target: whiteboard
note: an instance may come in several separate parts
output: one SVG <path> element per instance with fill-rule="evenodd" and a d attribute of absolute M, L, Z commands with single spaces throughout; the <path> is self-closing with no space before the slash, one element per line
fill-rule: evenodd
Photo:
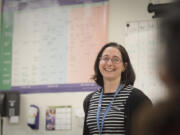
<path fill-rule="evenodd" d="M 128 52 L 133 66 L 136 74 L 135 88 L 136 87 L 140 89 L 151 98 L 153 102 L 155 102 L 162 98 L 164 98 L 166 95 L 164 84 L 159 80 L 158 71 L 158 59 L 160 58 L 159 53 L 159 52 L 163 51 L 161 49 L 160 42 L 158 36 L 158 21 L 139 21 L 135 22 L 131 22 L 127 23 L 126 29 L 125 44 L 125 48 L 126 48 Z"/>

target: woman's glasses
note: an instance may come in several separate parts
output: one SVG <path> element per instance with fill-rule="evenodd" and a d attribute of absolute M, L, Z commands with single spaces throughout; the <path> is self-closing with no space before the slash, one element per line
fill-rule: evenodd
<path fill-rule="evenodd" d="M 107 56 L 102 56 L 104 57 L 100 57 L 100 60 L 104 61 L 106 63 L 110 62 L 109 61 L 110 59 L 113 64 L 118 64 L 122 61 L 119 57 L 115 57 L 117 56 L 111 58 Z"/>

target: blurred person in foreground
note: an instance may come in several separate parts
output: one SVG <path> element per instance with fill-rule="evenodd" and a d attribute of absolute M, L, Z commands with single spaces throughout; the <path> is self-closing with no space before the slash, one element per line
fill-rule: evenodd
<path fill-rule="evenodd" d="M 140 112 L 135 121 L 133 131 L 134 135 L 180 135 L 180 1 L 176 1 L 176 5 L 172 8 L 168 9 L 165 16 L 160 20 L 160 36 L 162 44 L 164 47 L 164 52 L 161 63 L 159 71 L 159 75 L 161 80 L 163 81 L 166 86 L 168 90 L 168 97 L 164 100 L 156 104 L 153 108 L 147 109 L 147 108 Z"/>

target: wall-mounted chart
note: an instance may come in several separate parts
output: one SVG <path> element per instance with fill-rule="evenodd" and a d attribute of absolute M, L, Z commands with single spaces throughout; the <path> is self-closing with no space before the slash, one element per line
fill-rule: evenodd
<path fill-rule="evenodd" d="M 1 89 L 10 89 L 11 87 L 15 89 L 33 89 L 31 88 L 45 89 L 46 86 L 59 89 L 63 84 L 63 91 L 65 86 L 74 88 L 74 86 L 90 87 L 95 85 L 90 79 L 93 74 L 93 66 L 98 50 L 107 42 L 108 12 L 108 0 L 93 0 L 81 1 L 73 0 L 69 1 L 59 0 L 40 0 L 34 1 L 30 0 L 24 1 L 20 1 L 4 0 L 3 17 L 4 22 L 2 26 L 4 31 L 1 33 L 6 33 L 8 27 L 11 31 L 11 39 L 12 43 L 9 43 L 9 53 L 13 56 L 9 60 L 11 63 L 9 71 L 9 84 L 5 84 L 6 78 L 3 77 L 4 72 L 0 73 L 3 75 L 0 77 L 1 85 Z M 7 44 L 7 40 L 4 40 L 1 49 Z M 5 23 L 10 19 L 12 20 L 12 24 Z M 5 59 L 2 55 L 0 59 L 4 60 Z M 2 65 L 1 69 L 4 69 Z"/>

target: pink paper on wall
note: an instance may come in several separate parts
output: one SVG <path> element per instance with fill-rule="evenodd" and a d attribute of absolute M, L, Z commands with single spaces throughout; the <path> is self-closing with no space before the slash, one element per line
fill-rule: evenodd
<path fill-rule="evenodd" d="M 75 83 L 92 82 L 91 78 L 94 73 L 93 68 L 94 70 L 94 64 L 97 54 L 102 46 L 107 42 L 108 36 L 108 7 L 107 5 L 103 5 L 99 6 L 95 5 L 97 6 L 91 6 L 80 8 L 73 8 L 70 13 L 68 23 L 69 21 L 68 38 L 68 47 L 67 45 L 68 50 L 67 55 L 67 83 Z"/>

